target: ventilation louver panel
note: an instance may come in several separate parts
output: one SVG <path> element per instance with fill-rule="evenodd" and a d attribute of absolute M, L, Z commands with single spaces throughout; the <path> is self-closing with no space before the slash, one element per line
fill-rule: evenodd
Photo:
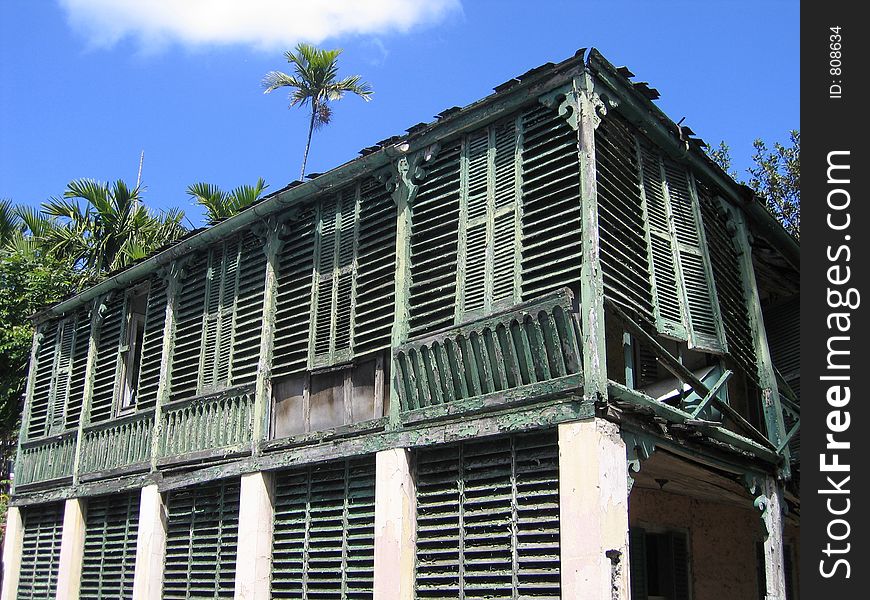
<path fill-rule="evenodd" d="M 231 381 L 232 385 L 239 385 L 255 381 L 260 353 L 264 301 L 266 260 L 262 240 L 249 232 L 242 238 L 240 256 L 235 317 L 232 323 L 232 350 Z"/>
<path fill-rule="evenodd" d="M 396 238 L 397 215 L 396 206 L 384 185 L 372 177 L 361 182 L 360 217 L 358 239 L 356 290 L 355 299 L 355 313 L 353 339 L 355 355 L 389 347 L 394 316 L 395 300 Z"/>
<path fill-rule="evenodd" d="M 624 123 L 616 115 L 603 120 L 595 132 L 596 172 L 602 271 L 606 295 L 614 301 L 631 309 L 651 323 L 655 323 L 649 261 L 649 252 L 646 231 L 646 209 L 641 192 L 640 173 L 635 139 Z"/>
<path fill-rule="evenodd" d="M 427 168 L 427 174 L 420 186 L 413 204 L 413 219 L 410 244 L 411 260 L 410 308 L 410 338 L 454 324 L 455 315 L 460 193 L 460 164 L 461 142 L 457 141 L 446 143 Z"/>
<path fill-rule="evenodd" d="M 555 431 L 512 435 L 502 438 L 477 440 L 420 450 L 416 456 L 417 484 L 417 543 L 416 590 L 418 598 L 560 598 L 560 569 L 558 450 Z"/>
<path fill-rule="evenodd" d="M 372 598 L 374 550 L 374 518 L 375 464 L 371 456 L 332 462 L 278 473 L 276 480 L 273 550 L 272 598 Z"/>
<path fill-rule="evenodd" d="M 27 426 L 28 438 L 37 438 L 45 435 L 48 416 L 55 360 L 57 336 L 60 321 L 55 320 L 46 324 L 40 334 L 41 338 L 36 355 L 35 373 L 28 425 Z"/>
<path fill-rule="evenodd" d="M 274 378 L 305 370 L 308 360 L 309 332 L 312 290 L 312 277 L 314 266 L 314 210 L 312 204 L 300 208 L 299 213 L 287 226 L 288 231 L 278 258 L 276 305 L 276 317 L 272 372 Z"/>
<path fill-rule="evenodd" d="M 56 593 L 64 510 L 63 502 L 51 504 L 28 507 L 23 510 L 23 521 L 24 529 L 21 562 L 17 595 L 17 600 L 54 600 Z"/>
<path fill-rule="evenodd" d="M 138 410 L 145 410 L 155 407 L 159 381 L 167 301 L 165 280 L 161 277 L 155 276 L 151 278 L 146 308 L 140 371 L 138 384 L 136 405 Z"/>
<path fill-rule="evenodd" d="M 233 598 L 238 534 L 239 490 L 239 480 L 228 480 L 170 492 L 168 500 L 168 523 L 163 593 L 163 600 L 181 600 L 191 598 Z"/>
<path fill-rule="evenodd" d="M 109 419 L 112 415 L 116 384 L 116 379 L 121 339 L 124 331 L 124 319 L 125 297 L 123 293 L 117 292 L 104 301 L 105 310 L 98 328 L 97 350 L 94 368 L 93 391 L 89 416 L 89 422 L 94 423 Z"/>
<path fill-rule="evenodd" d="M 566 286 L 578 291 L 582 261 L 581 219 L 579 165 L 577 133 L 550 108 L 539 106 L 525 112 L 522 117 L 522 261 L 522 300 L 527 301 Z"/>
<path fill-rule="evenodd" d="M 177 310 L 176 328 L 174 341 L 171 377 L 171 399 L 176 400 L 191 397 L 196 394 L 198 382 L 203 333 L 203 313 L 205 305 L 206 281 L 208 265 L 206 252 L 195 255 L 184 269 L 184 274 L 176 302 Z"/>
<path fill-rule="evenodd" d="M 88 498 L 80 594 L 80 600 L 114 600 L 132 598 L 139 514 L 139 493 L 129 493 L 116 495 Z"/>

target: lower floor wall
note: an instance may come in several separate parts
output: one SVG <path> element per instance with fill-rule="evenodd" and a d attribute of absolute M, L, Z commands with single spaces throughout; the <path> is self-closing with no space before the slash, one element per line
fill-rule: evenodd
<path fill-rule="evenodd" d="M 628 498 L 624 444 L 615 425 L 597 419 L 544 430 L 456 442 L 413 450 L 396 450 L 265 473 L 255 473 L 158 493 L 155 486 L 138 491 L 13 509 L 4 557 L 6 572 L 2 599 L 136 598 L 144 600 L 195 598 L 375 598 L 387 600 L 474 598 L 598 598 L 739 599 L 759 599 L 755 543 L 764 539 L 758 512 L 637 487 Z M 666 553 L 674 574 L 659 577 L 659 565 Z M 629 556 L 633 590 L 629 590 L 624 556 Z"/>

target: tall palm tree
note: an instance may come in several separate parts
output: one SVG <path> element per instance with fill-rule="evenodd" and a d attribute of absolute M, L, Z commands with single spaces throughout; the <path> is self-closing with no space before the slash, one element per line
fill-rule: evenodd
<path fill-rule="evenodd" d="M 289 95 L 289 107 L 298 106 L 310 106 L 310 120 L 307 140 L 303 158 L 300 179 L 304 179 L 306 163 L 314 130 L 330 122 L 332 113 L 329 103 L 340 99 L 348 92 L 358 95 L 366 101 L 370 101 L 373 91 L 369 83 L 362 81 L 360 75 L 353 75 L 338 79 L 338 57 L 342 53 L 341 49 L 326 50 L 317 48 L 309 44 L 301 43 L 296 46 L 295 53 L 291 51 L 285 52 L 285 58 L 293 67 L 293 74 L 289 75 L 279 71 L 271 71 L 263 78 L 264 94 L 283 87 L 293 88 Z"/>
<path fill-rule="evenodd" d="M 204 207 L 208 224 L 213 225 L 226 219 L 240 212 L 260 199 L 263 192 L 268 186 L 263 179 L 259 178 L 256 184 L 239 186 L 230 192 L 225 192 L 215 185 L 201 182 L 190 185 L 187 190 L 187 194 L 198 204 Z"/>

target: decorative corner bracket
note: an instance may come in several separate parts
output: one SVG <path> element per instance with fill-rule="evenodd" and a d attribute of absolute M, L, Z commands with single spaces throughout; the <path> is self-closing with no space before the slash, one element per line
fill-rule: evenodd
<path fill-rule="evenodd" d="M 746 472 L 742 478 L 742 482 L 750 494 L 754 496 L 753 506 L 760 511 L 760 515 L 766 536 L 772 534 L 771 525 L 775 516 L 771 510 L 787 510 L 787 506 L 781 500 L 779 487 L 772 476 L 766 476 L 750 472 Z"/>
<path fill-rule="evenodd" d="M 628 492 L 630 493 L 633 486 L 634 480 L 632 473 L 639 473 L 641 468 L 642 461 L 648 460 L 655 450 L 657 443 L 656 439 L 651 435 L 642 433 L 638 433 L 623 429 L 621 435 L 625 444 L 628 475 Z"/>

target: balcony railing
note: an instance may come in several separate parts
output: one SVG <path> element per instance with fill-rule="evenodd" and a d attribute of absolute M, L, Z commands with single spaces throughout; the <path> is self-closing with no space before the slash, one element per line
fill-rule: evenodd
<path fill-rule="evenodd" d="M 87 427 L 83 431 L 83 435 L 79 466 L 79 474 L 98 473 L 124 467 L 133 471 L 136 467 L 147 468 L 150 462 L 152 437 L 154 422 L 154 409 L 119 418 L 105 423 Z"/>
<path fill-rule="evenodd" d="M 76 445 L 76 430 L 72 430 L 46 438 L 22 444 L 20 456 L 15 469 L 15 482 L 16 486 L 71 477 L 73 473 Z"/>
<path fill-rule="evenodd" d="M 177 457 L 205 451 L 220 450 L 229 453 L 250 448 L 253 432 L 254 392 L 253 386 L 245 386 L 224 391 L 217 394 L 168 403 L 164 408 L 161 419 L 162 423 L 159 442 L 159 458 Z"/>
<path fill-rule="evenodd" d="M 479 400 L 463 403 L 461 411 L 471 408 L 475 403 L 481 407 L 533 401 L 545 396 L 578 390 L 582 385 L 581 351 L 579 345 L 579 328 L 572 312 L 573 298 L 570 290 L 564 289 L 538 300 L 518 305 L 507 311 L 476 321 L 443 330 L 427 337 L 406 343 L 394 351 L 394 370 L 401 411 L 406 421 L 434 412 L 431 407 L 443 407 L 440 412 L 448 413 L 462 401 Z"/>

